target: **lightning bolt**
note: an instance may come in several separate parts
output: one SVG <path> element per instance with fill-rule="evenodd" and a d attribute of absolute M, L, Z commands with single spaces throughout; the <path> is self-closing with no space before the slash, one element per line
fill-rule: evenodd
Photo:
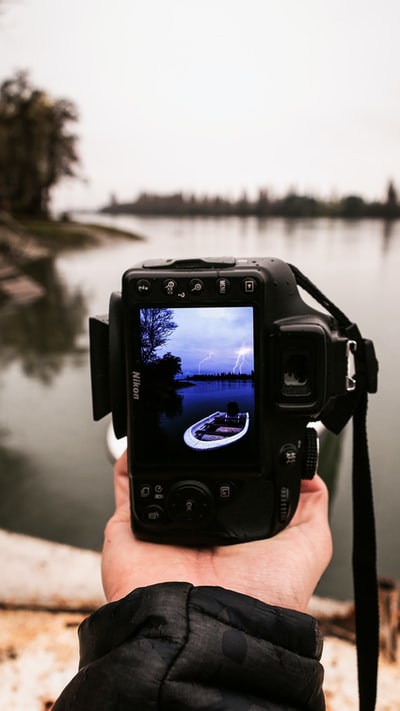
<path fill-rule="evenodd" d="M 246 361 L 246 355 L 251 352 L 251 348 L 244 346 L 243 346 L 237 351 L 237 355 L 235 364 L 232 371 L 233 373 L 238 372 L 240 375 L 242 372 L 242 368 Z"/>
<path fill-rule="evenodd" d="M 200 361 L 198 365 L 198 374 L 200 374 L 201 370 L 201 365 L 206 361 L 212 358 L 213 354 L 212 352 L 209 352 L 208 356 L 207 356 Z"/>

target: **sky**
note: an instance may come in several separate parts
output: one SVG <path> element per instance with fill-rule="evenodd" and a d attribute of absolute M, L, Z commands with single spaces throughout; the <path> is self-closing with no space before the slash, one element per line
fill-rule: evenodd
<path fill-rule="evenodd" d="M 253 312 L 252 307 L 204 307 L 196 309 L 188 308 L 173 309 L 173 322 L 178 326 L 169 336 L 163 350 L 181 358 L 183 375 L 191 374 L 228 373 L 232 372 L 246 374 L 250 374 L 254 368 L 253 343 Z"/>
<path fill-rule="evenodd" d="M 262 188 L 277 196 L 294 189 L 324 198 L 357 192 L 367 199 L 384 199 L 389 179 L 400 187 L 400 2 L 396 0 L 149 0 L 2 0 L 0 19 L 0 82 L 19 69 L 29 69 L 32 83 L 54 97 L 74 100 L 81 118 L 74 128 L 79 137 L 80 180 L 66 181 L 53 192 L 54 210 L 102 207 L 113 193 L 119 201 L 131 201 L 142 191 L 162 193 L 181 191 L 237 197 L 245 190 L 251 198 Z"/>

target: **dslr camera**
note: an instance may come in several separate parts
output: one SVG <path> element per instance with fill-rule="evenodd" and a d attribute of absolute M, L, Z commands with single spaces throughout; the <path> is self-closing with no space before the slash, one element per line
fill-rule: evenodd
<path fill-rule="evenodd" d="M 312 422 L 325 419 L 330 429 L 338 431 L 351 414 L 352 404 L 346 405 L 356 388 L 356 377 L 349 368 L 358 344 L 334 316 L 309 306 L 300 296 L 294 267 L 274 258 L 206 258 L 146 261 L 124 272 L 121 292 L 111 295 L 108 315 L 90 318 L 90 340 L 93 414 L 96 421 L 111 412 L 116 438 L 127 436 L 132 528 L 136 536 L 146 540 L 191 545 L 230 544 L 273 536 L 289 523 L 298 505 L 301 480 L 313 478 L 318 462 L 318 434 Z"/>

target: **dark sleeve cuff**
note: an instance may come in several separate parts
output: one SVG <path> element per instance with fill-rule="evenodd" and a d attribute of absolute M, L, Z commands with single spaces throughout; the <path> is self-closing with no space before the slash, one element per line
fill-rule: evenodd
<path fill-rule="evenodd" d="M 72 708 L 76 711 L 92 709 L 110 710 L 125 707 L 117 705 L 115 699 L 133 704 L 131 708 L 150 709 L 175 709 L 202 708 L 229 709 L 238 708 L 323 711 L 325 707 L 322 690 L 323 670 L 319 662 L 322 649 L 321 637 L 316 620 L 308 615 L 264 604 L 257 600 L 222 588 L 193 586 L 185 583 L 166 583 L 135 590 L 123 600 L 106 605 L 82 623 L 79 631 L 81 651 L 80 672 L 70 686 L 75 684 L 74 705 L 55 706 L 56 711 Z M 85 693 L 79 686 L 81 676 L 85 676 Z M 83 692 L 82 705 L 76 705 Z"/>

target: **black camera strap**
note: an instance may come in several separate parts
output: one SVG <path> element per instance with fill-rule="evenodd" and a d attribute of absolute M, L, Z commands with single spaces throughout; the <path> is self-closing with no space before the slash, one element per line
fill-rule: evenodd
<path fill-rule="evenodd" d="M 336 319 L 340 328 L 348 338 L 355 341 L 357 345 L 355 353 L 355 390 L 342 398 L 341 421 L 330 422 L 329 414 L 321 420 L 327 427 L 337 434 L 352 416 L 353 418 L 353 455 L 352 478 L 353 519 L 353 574 L 357 652 L 358 680 L 360 711 L 374 711 L 376 702 L 379 647 L 379 615 L 376 561 L 376 542 L 372 484 L 367 435 L 367 419 L 368 393 L 376 393 L 378 365 L 372 342 L 362 338 L 357 326 L 337 307 L 304 275 L 294 265 L 289 265 L 296 279 L 296 283 L 308 293 Z"/>

